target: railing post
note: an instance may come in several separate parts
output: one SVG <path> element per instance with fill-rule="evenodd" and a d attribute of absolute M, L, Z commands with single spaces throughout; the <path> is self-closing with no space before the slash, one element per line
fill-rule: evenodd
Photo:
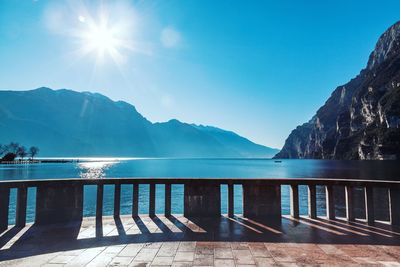
<path fill-rule="evenodd" d="M 333 190 L 333 186 L 331 185 L 326 185 L 326 214 L 328 219 L 335 219 L 335 208 Z"/>
<path fill-rule="evenodd" d="M 24 227 L 26 224 L 26 220 L 27 200 L 27 188 L 25 187 L 21 187 L 17 189 L 17 194 L 16 213 L 16 221 L 15 225 L 18 227 Z"/>
<path fill-rule="evenodd" d="M 228 186 L 228 216 L 230 217 L 234 217 L 234 185 L 231 183 L 229 183 Z"/>
<path fill-rule="evenodd" d="M 0 188 L 0 233 L 8 229 L 8 219 L 9 207 L 10 189 L 8 188 Z"/>
<path fill-rule="evenodd" d="M 369 225 L 373 225 L 375 220 L 374 211 L 373 191 L 373 188 L 370 186 L 366 186 L 365 189 L 365 208 L 367 224 Z"/>
<path fill-rule="evenodd" d="M 43 225 L 57 223 L 75 222 L 82 221 L 83 215 L 83 197 L 84 185 L 80 182 L 66 182 L 68 181 L 58 182 L 53 181 L 51 182 L 47 182 L 37 186 L 36 191 L 36 205 L 35 224 L 39 225 Z"/>
<path fill-rule="evenodd" d="M 243 215 L 244 217 L 266 222 L 281 223 L 281 184 L 268 184 L 268 181 L 261 181 L 257 182 L 255 181 L 253 182 L 249 182 L 243 183 Z"/>
<path fill-rule="evenodd" d="M 132 215 L 133 217 L 137 217 L 139 214 L 139 184 L 134 184 L 133 187 L 132 204 Z"/>
<path fill-rule="evenodd" d="M 156 190 L 156 184 L 152 183 L 150 184 L 149 197 L 149 215 L 150 217 L 154 217 L 155 215 L 155 208 Z"/>
<path fill-rule="evenodd" d="M 299 198 L 298 189 L 298 185 L 290 185 L 290 215 L 294 218 L 299 218 Z"/>
<path fill-rule="evenodd" d="M 345 186 L 345 192 L 346 210 L 346 215 L 347 221 L 354 221 L 355 217 L 354 218 L 354 214 L 353 195 L 353 187 L 351 186 Z"/>
<path fill-rule="evenodd" d="M 120 209 L 121 191 L 121 184 L 115 184 L 114 193 L 114 217 L 119 217 L 120 215 Z"/>
<path fill-rule="evenodd" d="M 396 226 L 400 226 L 400 188 L 389 188 L 389 201 L 390 217 L 390 221 L 391 225 Z"/>
<path fill-rule="evenodd" d="M 316 186 L 314 185 L 308 185 L 308 215 L 311 219 L 315 219 L 317 218 L 316 199 Z"/>
<path fill-rule="evenodd" d="M 104 185 L 102 184 L 98 184 L 97 186 L 97 190 L 96 207 L 96 220 L 100 220 L 102 219 L 103 211 L 103 197 Z"/>
<path fill-rule="evenodd" d="M 220 182 L 202 181 L 201 179 L 197 180 L 188 180 L 184 185 L 184 217 L 210 217 L 219 218 L 221 214 Z"/>
<path fill-rule="evenodd" d="M 165 216 L 171 216 L 171 184 L 165 184 Z"/>

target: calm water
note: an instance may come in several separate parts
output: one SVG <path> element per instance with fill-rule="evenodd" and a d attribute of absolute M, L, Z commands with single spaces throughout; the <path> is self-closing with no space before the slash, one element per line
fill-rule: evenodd
<path fill-rule="evenodd" d="M 112 178 L 125 177 L 178 177 L 203 178 L 207 177 L 220 178 L 337 178 L 399 180 L 400 176 L 399 162 L 393 161 L 339 161 L 317 160 L 283 160 L 279 163 L 269 159 L 131 159 L 109 160 L 91 159 L 87 162 L 75 163 L 16 165 L 0 165 L 0 180 L 50 179 L 59 178 L 97 178 L 108 177 Z M 93 216 L 95 212 L 96 186 L 85 186 L 84 209 L 84 216 Z M 173 213 L 183 213 L 183 185 L 172 185 L 172 201 Z M 129 214 L 131 210 L 132 194 L 132 185 L 123 185 L 121 192 L 121 214 Z M 105 186 L 104 197 L 104 214 L 109 215 L 113 214 L 113 185 Z M 142 184 L 140 188 L 139 203 L 140 213 L 148 213 L 148 186 Z M 29 189 L 28 194 L 28 221 L 34 221 L 35 189 Z M 325 214 L 325 195 L 324 188 L 318 187 L 317 192 L 318 213 L 321 215 Z M 289 190 L 288 186 L 282 186 L 282 214 L 289 214 Z M 300 186 L 300 214 L 307 214 L 307 190 L 306 186 Z M 164 189 L 163 185 L 157 185 L 157 192 L 156 213 L 163 213 Z M 242 213 L 242 194 L 240 186 L 235 186 L 235 213 Z M 12 190 L 10 202 L 10 223 L 14 223 L 15 213 L 15 190 Z M 223 213 L 227 212 L 227 187 L 222 185 L 221 192 Z M 338 202 L 337 211 L 339 215 L 344 215 L 344 203 Z M 336 194 L 340 195 L 344 192 L 339 188 Z M 362 203 L 362 191 L 358 202 Z M 382 218 L 386 218 L 387 214 L 382 214 Z M 384 191 L 380 196 L 384 199 Z M 381 203 L 383 208 L 387 203 Z M 359 212 L 361 217 L 362 212 L 360 207 Z"/>

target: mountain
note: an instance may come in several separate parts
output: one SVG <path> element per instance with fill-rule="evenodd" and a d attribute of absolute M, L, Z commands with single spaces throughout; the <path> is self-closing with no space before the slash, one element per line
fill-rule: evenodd
<path fill-rule="evenodd" d="M 359 75 L 344 85 L 337 87 L 327 101 L 310 121 L 294 129 L 286 140 L 285 145 L 275 158 L 305 158 L 328 159 L 400 159 L 400 22 L 397 22 L 386 31 L 379 39 L 374 50 L 370 56 L 366 68 L 361 71 Z"/>
<path fill-rule="evenodd" d="M 193 125 L 174 120 L 161 123 L 152 123 L 144 117 L 131 105 L 122 101 L 115 102 L 101 94 L 85 92 L 81 93 L 66 89 L 54 90 L 47 88 L 39 88 L 34 90 L 24 91 L 0 91 L 0 143 L 4 144 L 13 141 L 29 146 L 34 145 L 40 147 L 40 156 L 105 156 L 128 157 L 272 157 L 278 150 L 258 145 L 234 133 L 211 127 Z"/>
<path fill-rule="evenodd" d="M 207 133 L 214 138 L 219 142 L 225 146 L 233 148 L 236 152 L 240 152 L 243 157 L 261 157 L 266 153 L 269 155 L 275 155 L 279 151 L 278 149 L 268 148 L 264 146 L 256 144 L 249 140 L 240 136 L 232 131 L 228 131 L 215 127 L 210 126 L 196 125 L 192 124 L 192 126 L 203 132 Z"/>

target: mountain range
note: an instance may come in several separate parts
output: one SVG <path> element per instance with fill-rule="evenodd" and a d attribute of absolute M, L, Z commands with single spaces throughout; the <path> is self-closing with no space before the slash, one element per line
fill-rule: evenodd
<path fill-rule="evenodd" d="M 274 158 L 300 158 L 333 159 L 400 159 L 400 23 L 399 21 L 382 34 L 370 56 L 367 65 L 357 76 L 344 85 L 337 87 L 327 101 L 316 113 L 311 120 L 293 130 L 285 142 L 284 147 Z"/>
<path fill-rule="evenodd" d="M 107 97 L 98 93 L 80 92 L 65 89 L 55 90 L 43 87 L 34 90 L 20 91 L 0 91 L 0 143 L 4 144 L 14 141 L 27 146 L 34 145 L 40 147 L 40 156 L 75 157 L 91 156 L 124 157 L 271 157 L 276 154 L 278 150 L 253 143 L 249 140 L 232 132 L 213 127 L 184 123 L 174 119 L 167 122 L 153 123 L 148 120 L 137 111 L 134 106 L 122 101 L 113 101 Z"/>

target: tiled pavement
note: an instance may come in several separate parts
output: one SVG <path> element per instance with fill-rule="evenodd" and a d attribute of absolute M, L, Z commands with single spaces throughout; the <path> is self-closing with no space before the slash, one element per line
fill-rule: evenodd
<path fill-rule="evenodd" d="M 120 218 L 104 217 L 102 222 L 97 222 L 92 218 L 85 218 L 81 224 L 58 225 L 43 227 L 29 225 L 23 229 L 11 228 L 0 236 L 0 266 L 400 266 L 400 230 L 378 223 L 374 226 L 368 226 L 361 222 L 356 222 L 349 224 L 342 220 L 329 220 L 324 219 L 312 220 L 305 218 L 294 220 L 289 217 L 283 217 L 280 224 L 261 223 L 239 217 L 231 218 L 223 217 L 219 220 L 189 219 L 182 217 L 148 217 L 132 218 L 127 215 Z"/>

